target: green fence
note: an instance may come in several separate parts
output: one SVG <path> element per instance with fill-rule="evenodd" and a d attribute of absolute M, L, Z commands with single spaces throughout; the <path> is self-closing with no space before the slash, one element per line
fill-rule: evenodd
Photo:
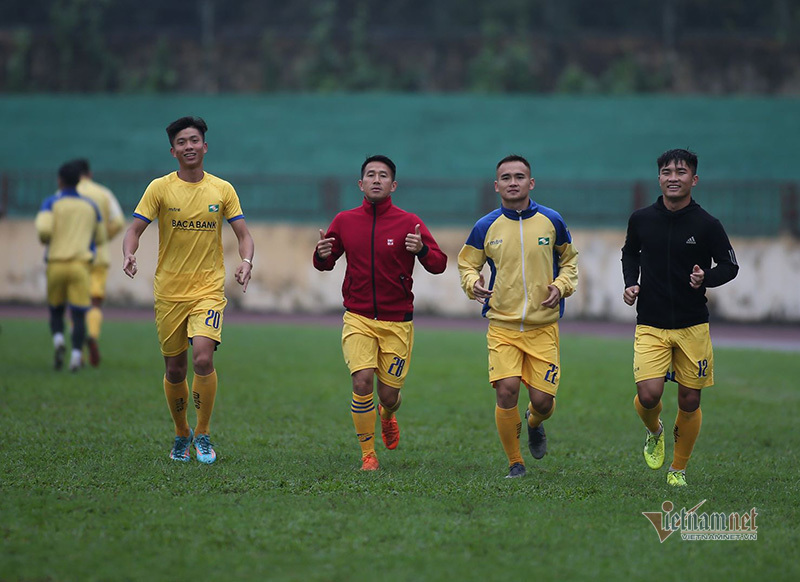
<path fill-rule="evenodd" d="M 236 188 L 246 215 L 252 221 L 309 223 L 324 227 L 338 211 L 358 205 L 362 196 L 354 180 L 335 177 L 293 177 L 248 175 L 225 176 Z M 730 236 L 772 236 L 782 233 L 800 236 L 798 183 L 776 181 L 736 182 L 704 180 L 694 189 L 694 197 L 703 207 L 722 221 Z M 625 229 L 630 212 L 653 202 L 660 194 L 657 182 L 592 180 L 570 181 L 538 179 L 532 196 L 540 203 L 558 210 L 571 227 Z M 491 182 L 473 179 L 446 180 L 409 178 L 402 181 L 393 197 L 398 206 L 418 214 L 429 224 L 468 227 L 483 214 L 498 206 L 499 200 Z M 56 190 L 51 173 L 2 172 L 0 176 L 0 211 L 10 216 L 33 217 L 44 198 Z M 153 174 L 141 172 L 97 173 L 96 179 L 114 191 L 127 215 L 131 214 Z"/>

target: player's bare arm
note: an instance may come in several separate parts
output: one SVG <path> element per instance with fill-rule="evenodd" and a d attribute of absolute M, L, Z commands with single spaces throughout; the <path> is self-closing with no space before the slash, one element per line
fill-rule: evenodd
<path fill-rule="evenodd" d="M 625 289 L 623 295 L 623 299 L 626 304 L 632 306 L 635 302 L 638 296 L 640 288 L 639 285 L 634 285 Z"/>
<path fill-rule="evenodd" d="M 335 238 L 331 237 L 326 238 L 324 231 L 319 229 L 320 239 L 317 243 L 316 248 L 316 253 L 320 259 L 327 259 L 331 255 L 334 241 L 335 241 Z"/>
<path fill-rule="evenodd" d="M 254 242 L 244 219 L 239 219 L 230 223 L 239 243 L 239 254 L 242 260 L 235 272 L 235 279 L 243 288 L 243 293 L 245 293 L 250 280 L 253 266 L 252 262 L 254 254 Z"/>
<path fill-rule="evenodd" d="M 123 270 L 132 280 L 138 271 L 135 254 L 138 249 L 141 235 L 148 226 L 147 222 L 139 218 L 135 218 L 126 232 L 123 241 Z"/>
<path fill-rule="evenodd" d="M 405 244 L 405 249 L 414 254 L 417 254 L 422 251 L 424 245 L 422 239 L 419 223 L 415 227 L 415 232 L 406 235 Z"/>

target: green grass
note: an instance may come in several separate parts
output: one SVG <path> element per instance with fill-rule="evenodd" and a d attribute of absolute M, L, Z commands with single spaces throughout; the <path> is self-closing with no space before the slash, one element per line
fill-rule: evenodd
<path fill-rule="evenodd" d="M 494 426 L 494 395 L 487 382 L 484 333 L 417 328 L 415 351 L 400 413 L 401 443 L 397 451 L 378 450 L 382 468 L 375 475 L 358 472 L 360 454 L 349 412 L 350 382 L 340 351 L 339 328 L 226 324 L 223 345 L 215 359 L 221 382 L 211 432 L 220 458 L 215 465 L 179 464 L 166 458 L 173 434 L 161 386 L 163 367 L 152 322 L 105 322 L 102 367 L 73 374 L 52 371 L 50 341 L 44 320 L 5 320 L 0 333 L 0 580 L 436 580 L 705 579 L 798 580 L 798 417 L 800 413 L 797 353 L 716 349 L 716 386 L 703 394 L 704 425 L 689 468 L 687 490 L 668 489 L 664 471 L 649 471 L 640 455 L 644 431 L 632 405 L 631 342 L 575 336 L 562 337 L 562 373 L 558 409 L 548 424 L 550 454 L 539 463 L 530 459 L 522 442 L 530 473 L 525 479 L 505 480 L 506 462 Z M 658 511 L 666 499 L 687 509 L 706 498 L 705 511 L 759 511 L 757 542 L 688 542 L 675 535 L 661 544 L 641 511 Z M 674 419 L 676 400 L 673 384 L 664 398 L 665 425 Z"/>

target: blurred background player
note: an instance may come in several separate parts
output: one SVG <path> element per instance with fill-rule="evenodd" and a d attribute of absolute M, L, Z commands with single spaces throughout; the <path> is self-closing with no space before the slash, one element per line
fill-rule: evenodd
<path fill-rule="evenodd" d="M 563 311 L 563 300 L 574 293 L 578 282 L 577 253 L 565 222 L 559 213 L 532 201 L 529 194 L 535 186 L 529 162 L 521 156 L 509 155 L 496 165 L 495 189 L 500 195 L 502 206 L 478 220 L 459 254 L 458 261 L 462 287 L 469 298 L 484 303 L 482 314 L 489 319 L 487 335 L 489 358 L 489 380 L 496 391 L 495 419 L 498 433 L 509 463 L 508 478 L 523 477 L 526 471 L 519 444 L 521 426 L 518 403 L 521 382 L 527 386 L 530 399 L 525 415 L 528 427 L 529 449 L 534 458 L 542 459 L 547 451 L 543 422 L 553 414 L 560 376 L 560 360 L 558 320 Z M 488 260 L 492 276 L 487 287 L 480 270 Z"/>
<path fill-rule="evenodd" d="M 50 326 L 55 351 L 54 368 L 62 369 L 66 350 L 64 335 L 64 318 L 66 305 L 69 304 L 72 324 L 70 370 L 75 371 L 81 367 L 83 345 L 86 334 L 86 312 L 90 306 L 90 263 L 94 257 L 93 246 L 104 243 L 106 238 L 105 228 L 98 208 L 90 199 L 80 196 L 76 189 L 81 174 L 79 165 L 73 162 L 62 165 L 58 172 L 58 192 L 44 201 L 35 219 L 35 225 L 40 241 L 47 246 L 45 259 L 47 264 L 47 297 L 50 315 Z"/>
<path fill-rule="evenodd" d="M 351 407 L 352 418 L 362 451 L 362 470 L 375 470 L 379 468 L 374 441 L 376 413 L 373 397 L 376 374 L 383 441 L 388 449 L 395 449 L 399 441 L 399 428 L 395 414 L 401 403 L 400 391 L 408 372 L 414 337 L 413 316 L 413 271 L 417 258 L 428 273 L 441 274 L 446 268 L 447 258 L 419 217 L 393 205 L 391 195 L 396 189 L 396 166 L 387 156 L 375 155 L 367 158 L 362 165 L 358 185 L 364 196 L 361 206 L 336 214 L 326 234 L 321 229 L 312 264 L 320 271 L 331 271 L 339 257 L 345 254 L 347 263 L 342 292 L 346 311 L 343 318 L 342 347 L 345 360 L 351 373 L 353 391 Z"/>
<path fill-rule="evenodd" d="M 81 158 L 73 161 L 81 170 L 81 177 L 76 189 L 79 194 L 92 200 L 99 210 L 106 230 L 106 241 L 96 245 L 94 259 L 91 265 L 90 286 L 91 307 L 86 315 L 87 334 L 86 343 L 89 353 L 89 361 L 92 366 L 98 366 L 100 361 L 100 353 L 98 343 L 101 331 L 103 317 L 101 308 L 105 297 L 107 279 L 110 262 L 109 242 L 121 231 L 125 223 L 123 213 L 118 201 L 110 189 L 94 181 L 88 160 Z"/>
<path fill-rule="evenodd" d="M 254 243 L 245 222 L 238 196 L 231 184 L 204 171 L 203 162 L 208 146 L 205 140 L 206 124 L 200 117 L 182 117 L 167 126 L 171 154 L 178 160 L 179 170 L 151 181 L 135 210 L 133 222 L 127 230 L 123 242 L 123 271 L 132 279 L 137 272 L 136 253 L 142 233 L 154 219 L 159 222 L 159 250 L 154 282 L 156 325 L 165 365 L 164 389 L 176 434 L 170 458 L 180 461 L 190 461 L 190 446 L 194 443 L 197 461 L 213 464 L 217 456 L 210 439 L 210 422 L 218 385 L 213 355 L 221 341 L 223 313 L 227 301 L 224 292 L 225 275 L 222 240 L 222 217 L 228 221 L 237 238 L 241 263 L 236 267 L 235 278 L 245 292 L 251 276 Z M 187 351 L 191 343 L 193 371 L 192 394 L 198 422 L 194 430 L 189 427 L 187 416 L 189 389 L 187 379 L 188 362 Z"/>
<path fill-rule="evenodd" d="M 713 352 L 709 330 L 709 315 L 704 289 L 723 285 L 735 277 L 739 269 L 732 246 L 721 223 L 692 199 L 691 191 L 698 182 L 696 154 L 684 149 L 668 150 L 658 158 L 658 179 L 662 194 L 653 205 L 636 211 L 630 217 L 621 259 L 625 286 L 623 300 L 630 306 L 638 301 L 634 351 L 634 377 L 637 387 L 634 405 L 647 430 L 643 454 L 650 469 L 660 469 L 665 458 L 663 426 L 660 416 L 666 374 L 672 369 L 678 386 L 678 412 L 673 429 L 674 443 L 673 460 L 667 474 L 667 483 L 673 486 L 686 486 L 685 470 L 702 424 L 701 389 L 713 385 Z"/>

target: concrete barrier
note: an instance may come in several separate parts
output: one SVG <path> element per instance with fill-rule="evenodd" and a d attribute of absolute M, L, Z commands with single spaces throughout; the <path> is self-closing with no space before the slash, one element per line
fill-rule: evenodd
<path fill-rule="evenodd" d="M 230 228 L 224 228 L 225 261 L 228 266 L 226 293 L 230 303 L 244 310 L 290 313 L 321 313 L 341 310 L 341 286 L 345 265 L 344 259 L 340 260 L 333 272 L 315 271 L 311 259 L 319 229 L 328 225 L 301 225 L 254 223 L 248 225 L 255 239 L 256 251 L 252 281 L 245 295 L 233 279 L 231 266 L 239 263 L 235 236 Z M 741 269 L 737 278 L 725 286 L 707 291 L 710 308 L 717 318 L 740 322 L 800 322 L 800 241 L 788 238 L 732 238 Z M 575 319 L 583 318 L 634 321 L 636 311 L 622 302 L 623 285 L 619 252 L 624 241 L 624 231 L 582 230 L 571 231 L 579 253 L 580 276 L 578 290 L 567 302 L 565 318 Z M 38 241 L 32 220 L 0 220 L 0 302 L 44 304 L 45 300 L 45 270 L 42 245 Z M 456 257 L 472 225 L 461 228 L 432 228 L 432 232 L 449 258 L 447 271 L 440 275 L 430 275 L 419 266 L 415 270 L 416 311 L 449 316 L 476 316 L 480 305 L 467 299 L 460 288 Z M 143 234 L 137 257 L 140 274 L 132 281 L 121 270 L 121 236 L 112 241 L 112 267 L 108 277 L 107 303 L 119 305 L 153 305 L 152 282 L 157 258 L 158 228 L 154 223 Z"/>

